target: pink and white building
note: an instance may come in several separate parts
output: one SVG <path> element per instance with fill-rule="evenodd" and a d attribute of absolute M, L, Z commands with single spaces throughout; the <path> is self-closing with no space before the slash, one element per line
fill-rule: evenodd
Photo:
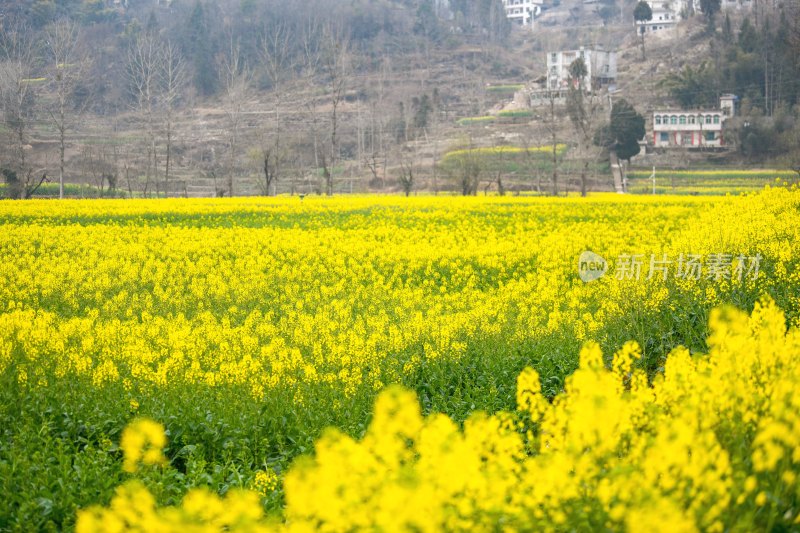
<path fill-rule="evenodd" d="M 727 117 L 735 115 L 737 97 L 733 95 L 723 95 L 720 99 L 720 109 L 716 110 L 672 111 L 656 111 L 653 116 L 653 145 L 657 147 L 721 147 L 726 145 L 723 135 L 723 124 Z"/>

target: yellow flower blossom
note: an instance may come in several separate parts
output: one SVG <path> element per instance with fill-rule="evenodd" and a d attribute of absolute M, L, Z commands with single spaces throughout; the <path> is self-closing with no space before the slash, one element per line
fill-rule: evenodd
<path fill-rule="evenodd" d="M 13 387 L 32 393 L 65 384 L 92 388 L 116 403 L 114 412 L 134 412 L 171 392 L 210 388 L 224 400 L 231 390 L 260 402 L 278 392 L 298 409 L 328 408 L 335 412 L 377 394 L 373 418 L 362 433 L 329 429 L 316 441 L 313 455 L 299 459 L 282 476 L 286 507 L 274 524 L 265 519 L 262 504 L 277 487 L 277 475 L 268 470 L 255 474 L 251 491 L 190 490 L 179 504 L 160 507 L 142 484 L 125 483 L 107 506 L 80 510 L 77 530 L 401 530 L 632 530 L 661 527 L 670 530 L 752 530 L 767 511 L 777 527 L 790 530 L 795 521 L 800 461 L 800 336 L 795 329 L 799 307 L 800 207 L 796 191 L 772 189 L 748 198 L 647 198 L 611 195 L 562 199 L 513 197 L 445 198 L 277 198 L 106 202 L 0 202 L 0 244 L 7 275 L 0 279 L 0 367 Z M 457 364 L 485 345 L 506 353 L 554 338 L 578 339 L 585 347 L 568 361 L 580 363 L 559 390 L 540 380 L 548 363 L 563 363 L 545 354 L 516 379 L 516 412 L 476 412 L 455 420 L 422 409 L 414 393 L 395 385 L 412 379 L 435 365 Z M 736 257 L 763 257 L 760 275 L 635 280 L 617 280 L 611 275 L 583 284 L 576 269 L 576 257 L 590 248 L 611 261 L 624 254 L 669 255 L 730 253 L 732 269 L 749 265 Z M 686 313 L 692 321 L 718 303 L 746 299 L 772 293 L 789 312 L 789 318 L 767 297 L 748 313 L 724 307 L 710 314 L 706 354 L 675 346 L 666 358 L 653 361 L 652 353 L 684 332 L 671 331 L 625 343 L 613 333 L 633 318 L 643 322 Z M 138 418 L 122 434 L 123 469 L 134 474 L 142 465 L 164 465 L 165 430 L 156 422 Z M 499 377 L 484 390 L 508 392 Z"/>
<path fill-rule="evenodd" d="M 259 470 L 256 474 L 253 483 L 253 489 L 263 496 L 267 496 L 278 488 L 279 481 L 278 477 L 273 470 L 269 469 L 267 470 Z"/>
<path fill-rule="evenodd" d="M 123 470 L 133 473 L 137 471 L 140 465 L 162 465 L 166 463 L 166 459 L 162 451 L 167 442 L 164 427 L 159 423 L 146 418 L 138 418 L 129 424 L 123 431 L 120 442 L 120 447 L 124 455 Z"/>

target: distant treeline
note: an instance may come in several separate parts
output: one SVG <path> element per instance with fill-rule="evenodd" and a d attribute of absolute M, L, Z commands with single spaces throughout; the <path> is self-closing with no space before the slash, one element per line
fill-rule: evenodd
<path fill-rule="evenodd" d="M 144 31 L 157 31 L 179 45 L 181 51 L 190 64 L 192 84 L 200 95 L 216 95 L 221 88 L 217 68 L 220 58 L 229 53 L 232 38 L 240 48 L 242 60 L 253 67 L 262 67 L 258 82 L 269 89 L 270 79 L 263 64 L 264 47 L 279 34 L 286 44 L 283 60 L 294 68 L 300 69 L 309 59 L 308 55 L 323 46 L 322 24 L 335 26 L 359 53 L 366 69 L 379 57 L 442 44 L 448 41 L 451 46 L 466 43 L 501 43 L 507 38 L 510 28 L 500 0 L 356 0 L 345 2 L 338 0 L 310 0 L 299 2 L 275 0 L 36 0 L 30 2 L 2 0 L 0 4 L 0 25 L 7 27 L 28 27 L 34 32 L 59 19 L 68 18 L 83 25 L 100 59 L 95 66 L 107 85 L 124 64 L 121 59 L 137 35 Z"/>

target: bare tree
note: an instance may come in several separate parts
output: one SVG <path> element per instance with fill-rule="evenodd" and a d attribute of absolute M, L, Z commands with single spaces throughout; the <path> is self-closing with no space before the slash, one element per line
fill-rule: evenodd
<path fill-rule="evenodd" d="M 263 162 L 264 184 L 264 191 L 266 196 L 274 195 L 277 191 L 277 184 L 280 168 L 280 162 L 279 147 L 275 145 L 274 150 L 272 147 L 268 148 L 263 151 Z M 276 144 L 278 142 L 276 138 Z"/>
<path fill-rule="evenodd" d="M 229 154 L 228 177 L 228 195 L 232 197 L 234 193 L 234 174 L 238 166 L 238 158 L 239 140 L 246 103 L 250 96 L 252 74 L 242 57 L 240 45 L 231 37 L 230 51 L 221 64 L 221 75 L 223 86 L 222 104 L 226 117 L 228 132 L 228 150 Z"/>
<path fill-rule="evenodd" d="M 27 158 L 30 136 L 36 116 L 36 107 L 40 89 L 45 79 L 34 77 L 37 56 L 34 43 L 31 37 L 32 33 L 28 28 L 20 27 L 0 32 L 0 103 L 2 107 L 4 131 L 7 141 L 3 143 L 4 153 L 3 174 L 12 196 L 22 198 L 29 197 L 47 179 L 45 170 L 35 170 Z"/>
<path fill-rule="evenodd" d="M 580 177 L 580 188 L 582 197 L 587 195 L 587 175 L 590 163 L 598 158 L 598 151 L 593 143 L 594 130 L 602 108 L 593 93 L 588 92 L 585 86 L 585 78 L 587 74 L 587 69 L 583 59 L 578 58 L 570 65 L 569 70 L 571 81 L 567 97 L 567 112 L 571 121 L 576 139 L 576 154 L 581 164 Z"/>
<path fill-rule="evenodd" d="M 111 173 L 111 165 L 107 159 L 107 155 L 102 146 L 84 145 L 80 151 L 80 160 L 79 164 L 83 175 L 102 196 L 105 185 Z M 109 190 L 111 190 L 111 184 L 109 181 Z"/>
<path fill-rule="evenodd" d="M 302 52 L 302 81 L 310 85 L 314 84 L 321 67 L 321 61 L 322 53 L 320 41 L 321 23 L 315 14 L 311 13 L 302 26 L 300 38 L 300 45 Z M 313 96 L 305 99 L 305 105 L 310 116 L 312 125 L 313 163 L 315 169 L 320 168 L 320 160 L 319 133 L 317 107 L 317 99 Z"/>
<path fill-rule="evenodd" d="M 390 66 L 385 58 L 379 74 L 373 85 L 369 103 L 368 124 L 365 136 L 365 147 L 363 153 L 363 163 L 370 171 L 374 183 L 378 184 L 382 189 L 386 176 L 386 170 L 388 162 L 388 154 L 386 120 L 384 110 L 386 91 L 386 80 L 389 74 Z"/>
<path fill-rule="evenodd" d="M 483 165 L 480 157 L 475 149 L 469 149 L 460 161 L 460 179 L 462 195 L 477 195 L 478 188 L 483 170 Z"/>
<path fill-rule="evenodd" d="M 484 187 L 484 195 L 487 195 L 492 186 L 496 184 L 498 195 L 501 196 L 505 196 L 506 190 L 506 185 L 503 180 L 506 173 L 506 170 L 512 161 L 512 157 L 509 154 L 499 151 L 499 153 L 495 154 L 490 165 L 486 165 L 487 167 L 491 166 L 493 168 L 486 168 L 487 172 L 488 178 Z"/>
<path fill-rule="evenodd" d="M 165 163 L 164 186 L 165 195 L 169 195 L 169 182 L 172 160 L 174 128 L 176 110 L 187 81 L 187 69 L 178 47 L 172 41 L 166 41 L 162 47 L 162 68 L 160 74 L 161 85 L 159 98 L 163 109 L 165 142 Z"/>
<path fill-rule="evenodd" d="M 45 46 L 48 58 L 48 81 L 51 88 L 52 99 L 47 108 L 48 115 L 59 134 L 59 198 L 64 198 L 65 153 L 67 132 L 73 128 L 77 119 L 83 112 L 89 100 L 85 98 L 81 100 L 76 96 L 76 91 L 88 72 L 90 60 L 83 44 L 80 27 L 72 21 L 60 20 L 47 27 L 45 31 Z"/>
<path fill-rule="evenodd" d="M 471 195 L 476 195 L 480 184 L 481 178 L 485 169 L 485 162 L 476 148 L 475 148 L 471 138 L 465 144 L 466 148 L 457 151 L 457 153 L 449 154 L 444 157 L 441 165 L 443 170 L 457 183 L 462 195 L 466 196 Z"/>
<path fill-rule="evenodd" d="M 261 40 L 259 54 L 270 84 L 274 115 L 274 122 L 267 128 L 270 141 L 262 142 L 262 147 L 259 151 L 263 174 L 262 190 L 265 195 L 277 194 L 277 183 L 285 162 L 287 154 L 284 148 L 286 144 L 281 142 L 281 137 L 285 132 L 281 111 L 287 96 L 284 84 L 291 82 L 295 75 L 296 58 L 294 54 L 292 29 L 287 21 L 282 19 L 273 19 L 266 24 Z M 295 186 L 293 182 L 289 190 L 294 194 Z"/>
<path fill-rule="evenodd" d="M 262 147 L 250 151 L 249 156 L 250 160 L 259 166 L 262 177 L 259 181 L 259 187 L 262 193 L 266 196 L 272 196 L 277 194 L 277 189 L 278 181 L 284 170 L 284 166 L 288 157 L 288 152 L 281 141 L 281 134 L 274 134 L 271 139 L 265 139 L 262 143 Z"/>
<path fill-rule="evenodd" d="M 413 190 L 416 184 L 416 180 L 415 169 L 417 161 L 417 154 L 413 146 L 406 145 L 404 146 L 400 155 L 400 161 L 398 181 L 406 197 L 408 197 Z"/>
<path fill-rule="evenodd" d="M 526 129 L 521 138 L 521 142 L 524 153 L 523 162 L 526 172 L 531 178 L 531 187 L 534 188 L 533 181 L 535 176 L 535 189 L 537 193 L 542 194 L 542 176 L 543 170 L 541 164 L 542 160 L 537 149 L 534 148 L 538 146 L 538 140 L 534 138 L 534 129 Z"/>
<path fill-rule="evenodd" d="M 338 113 L 339 107 L 343 100 L 350 72 L 351 62 L 348 38 L 341 29 L 332 24 L 327 24 L 324 29 L 324 34 L 325 45 L 322 62 L 322 69 L 328 89 L 331 107 L 330 124 L 330 159 L 323 158 L 323 172 L 326 182 L 326 194 L 330 196 L 333 192 L 333 169 L 337 163 L 340 156 L 338 135 L 339 119 Z"/>
<path fill-rule="evenodd" d="M 430 124 L 430 128 L 432 136 L 432 162 L 431 166 L 432 184 L 434 195 L 438 195 L 437 170 L 439 155 L 439 131 L 440 125 L 442 100 L 437 87 L 433 90 L 432 103 L 432 112 Z M 428 135 L 426 130 L 426 141 L 428 140 L 427 135 Z"/>
<path fill-rule="evenodd" d="M 560 110 L 557 111 L 557 106 L 558 90 L 551 90 L 548 94 L 548 111 L 544 118 L 544 122 L 545 128 L 550 138 L 552 171 L 551 178 L 551 194 L 556 197 L 559 193 L 558 183 L 559 163 L 559 147 L 558 138 L 562 123 Z"/>
<path fill-rule="evenodd" d="M 283 82 L 292 77 L 294 65 L 292 54 L 292 40 L 293 36 L 287 23 L 282 20 L 272 20 L 265 28 L 261 41 L 260 56 L 265 68 L 274 98 L 276 120 L 278 120 L 278 114 L 282 97 Z"/>
<path fill-rule="evenodd" d="M 143 192 L 147 196 L 151 181 L 154 176 L 157 168 L 156 135 L 156 114 L 160 95 L 164 58 L 157 35 L 152 32 L 142 32 L 134 41 L 128 51 L 128 62 L 127 69 L 128 79 L 134 99 L 135 110 L 144 124 L 146 145 L 145 181 Z M 156 179 L 156 193 L 158 193 L 158 180 Z"/>

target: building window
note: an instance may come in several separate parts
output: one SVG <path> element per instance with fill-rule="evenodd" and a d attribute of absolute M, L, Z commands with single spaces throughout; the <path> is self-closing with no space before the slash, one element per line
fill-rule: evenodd
<path fill-rule="evenodd" d="M 713 123 L 715 124 L 719 124 L 720 122 L 720 117 L 719 115 L 715 115 L 713 118 Z"/>
<path fill-rule="evenodd" d="M 676 125 L 677 123 L 677 116 L 673 115 L 670 118 L 670 124 L 672 125 Z"/>
<path fill-rule="evenodd" d="M 691 124 L 695 124 L 695 117 L 694 115 L 690 115 L 688 118 L 688 123 Z"/>
<path fill-rule="evenodd" d="M 705 132 L 705 137 L 706 141 L 712 141 L 716 140 L 716 132 L 711 131 L 709 132 Z"/>
<path fill-rule="evenodd" d="M 557 55 L 556 53 L 552 53 L 551 56 L 551 60 L 552 62 L 556 62 L 557 60 Z"/>
<path fill-rule="evenodd" d="M 660 141 L 663 142 L 668 142 L 669 140 L 669 134 L 666 132 L 661 132 L 660 135 Z"/>
<path fill-rule="evenodd" d="M 656 125 L 660 125 L 661 123 L 661 116 L 657 115 L 655 117 L 655 123 Z"/>
<path fill-rule="evenodd" d="M 685 125 L 686 123 L 686 117 L 685 115 L 681 115 L 679 118 L 679 122 L 681 125 Z"/>
<path fill-rule="evenodd" d="M 707 124 L 711 124 L 712 122 L 712 116 L 710 115 L 706 115 L 705 119 L 705 123 Z"/>

